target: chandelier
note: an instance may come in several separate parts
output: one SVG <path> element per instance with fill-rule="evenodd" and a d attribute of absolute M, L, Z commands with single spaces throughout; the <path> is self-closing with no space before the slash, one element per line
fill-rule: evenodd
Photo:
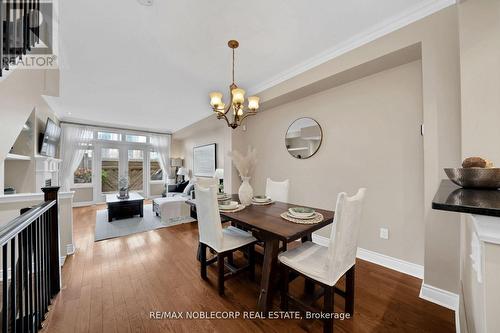
<path fill-rule="evenodd" d="M 244 104 L 245 100 L 245 91 L 237 86 L 234 81 L 235 54 L 235 50 L 239 45 L 238 41 L 234 40 L 229 40 L 228 45 L 232 50 L 232 83 L 230 86 L 230 101 L 228 107 L 223 101 L 223 94 L 219 92 L 213 92 L 209 94 L 210 98 L 210 103 L 214 112 L 216 113 L 218 119 L 224 119 L 227 123 L 228 126 L 234 129 L 241 125 L 244 119 L 251 115 L 255 115 L 259 106 L 259 97 L 255 96 L 248 97 L 248 103 L 246 108 Z M 232 121 L 229 120 L 228 113 L 232 115 Z"/>

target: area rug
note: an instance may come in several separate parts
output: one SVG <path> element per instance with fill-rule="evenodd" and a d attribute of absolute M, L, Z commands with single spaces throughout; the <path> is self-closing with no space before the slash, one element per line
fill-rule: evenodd
<path fill-rule="evenodd" d="M 183 217 L 172 218 L 167 221 L 162 221 L 152 210 L 152 204 L 144 205 L 144 217 L 137 216 L 125 219 L 116 219 L 109 223 L 107 210 L 100 210 L 96 212 L 95 241 L 99 241 L 148 231 L 196 221 L 189 216 Z"/>

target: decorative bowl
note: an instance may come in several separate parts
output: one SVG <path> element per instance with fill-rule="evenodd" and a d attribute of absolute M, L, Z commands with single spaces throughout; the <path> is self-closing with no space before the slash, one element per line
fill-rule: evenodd
<path fill-rule="evenodd" d="M 500 188 L 500 168 L 445 168 L 444 170 L 449 179 L 454 183 L 462 187 L 466 188 L 489 189 L 496 189 Z"/>
<path fill-rule="evenodd" d="M 315 212 L 312 208 L 300 207 L 291 207 L 293 208 L 289 208 L 288 212 L 292 217 L 301 218 L 308 218 L 314 215 L 316 213 Z"/>
<path fill-rule="evenodd" d="M 253 201 L 259 203 L 264 203 L 270 201 L 270 198 L 266 196 L 260 195 L 258 195 L 253 197 Z"/>

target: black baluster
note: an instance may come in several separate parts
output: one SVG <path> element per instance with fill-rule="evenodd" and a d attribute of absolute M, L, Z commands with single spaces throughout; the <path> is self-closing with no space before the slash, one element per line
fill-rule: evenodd
<path fill-rule="evenodd" d="M 25 331 L 30 331 L 29 318 L 29 314 L 30 316 L 29 309 L 29 278 L 28 253 L 28 227 L 22 231 L 23 241 L 23 251 L 24 281 L 24 315 L 23 320 L 24 318 L 24 323 Z"/>
<path fill-rule="evenodd" d="M 17 315 L 16 292 L 16 259 L 15 255 L 16 251 L 16 236 L 11 241 L 11 304 L 12 302 L 11 310 L 12 332 L 17 332 L 17 324 L 16 319 Z"/>
<path fill-rule="evenodd" d="M 41 313 L 41 320 L 43 323 L 44 317 L 44 315 L 46 311 L 46 284 L 45 282 L 47 277 L 46 276 L 45 257 L 46 259 L 45 244 L 45 225 L 47 218 L 46 219 L 47 212 L 43 214 L 43 219 L 41 225 L 41 262 L 42 276 L 41 281 L 42 297 L 42 301 L 41 306 L 42 304 Z"/>
<path fill-rule="evenodd" d="M 37 286 L 36 299 L 37 299 L 36 308 L 37 308 L 36 313 L 37 328 L 41 330 L 41 321 L 42 323 L 41 317 L 42 305 L 41 307 L 42 299 L 42 294 L 43 296 L 41 281 L 42 276 L 41 273 L 41 232 L 40 232 L 42 221 L 43 223 L 44 214 L 37 220 L 36 229 L 36 251 L 37 253 L 36 257 L 37 283 L 36 281 Z"/>
<path fill-rule="evenodd" d="M 24 241 L 23 236 L 23 232 L 18 235 L 18 259 L 19 271 L 16 273 L 19 274 L 19 283 L 18 287 L 19 291 L 18 293 L 19 313 L 19 323 L 21 332 L 24 332 L 24 309 L 23 294 L 24 278 L 23 273 L 24 275 L 24 260 L 23 245 Z"/>
<path fill-rule="evenodd" d="M 2 287 L 3 302 L 2 311 L 2 332 L 7 333 L 9 327 L 8 323 L 9 319 L 8 314 L 10 308 L 8 304 L 9 300 L 8 289 L 8 242 L 2 246 L 2 270 L 3 268 L 2 275 L 3 280 Z"/>
<path fill-rule="evenodd" d="M 27 245 L 26 249 L 27 249 L 26 259 L 27 267 L 27 285 L 26 292 L 27 296 L 26 300 L 27 302 L 27 316 L 26 318 L 27 322 L 26 324 L 29 332 L 33 332 L 32 319 L 32 315 L 33 311 L 32 306 L 32 300 L 33 296 L 32 294 L 33 290 L 32 285 L 32 242 L 31 231 L 32 223 L 26 228 Z"/>

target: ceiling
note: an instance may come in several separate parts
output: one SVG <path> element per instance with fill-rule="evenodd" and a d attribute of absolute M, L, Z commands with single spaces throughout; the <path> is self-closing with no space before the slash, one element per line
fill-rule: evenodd
<path fill-rule="evenodd" d="M 316 61 L 324 61 L 338 49 L 367 36 L 399 27 L 448 5 L 450 1 L 430 0 L 317 0 L 313 2 L 304 0 L 255 0 L 251 1 L 229 0 L 154 0 L 153 6 L 143 6 L 136 0 L 88 0 L 84 1 L 61 1 L 59 30 L 60 42 L 59 60 L 61 68 L 60 97 L 47 97 L 49 103 L 59 117 L 65 120 L 131 128 L 173 132 L 189 125 L 211 114 L 207 93 L 218 89 L 227 95 L 231 68 L 231 53 L 227 45 L 229 38 L 241 41 L 236 54 L 236 83 L 242 88 L 255 92 L 305 69 Z"/>

